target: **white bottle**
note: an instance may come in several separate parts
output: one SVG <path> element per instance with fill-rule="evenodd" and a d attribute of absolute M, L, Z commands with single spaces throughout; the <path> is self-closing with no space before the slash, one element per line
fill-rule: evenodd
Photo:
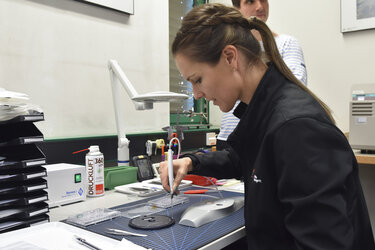
<path fill-rule="evenodd" d="M 95 145 L 89 147 L 89 151 L 86 155 L 86 173 L 87 181 L 86 185 L 87 189 L 87 196 L 89 197 L 93 197 L 100 196 L 104 195 L 104 158 L 103 154 L 99 151 L 99 146 Z"/>

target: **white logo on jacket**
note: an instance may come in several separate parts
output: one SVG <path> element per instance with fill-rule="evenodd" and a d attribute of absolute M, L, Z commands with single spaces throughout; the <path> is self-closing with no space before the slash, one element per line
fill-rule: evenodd
<path fill-rule="evenodd" d="M 258 183 L 262 183 L 262 181 L 263 180 L 259 179 L 258 178 L 255 174 L 255 169 L 252 170 L 251 179 L 254 181 L 252 182 Z"/>

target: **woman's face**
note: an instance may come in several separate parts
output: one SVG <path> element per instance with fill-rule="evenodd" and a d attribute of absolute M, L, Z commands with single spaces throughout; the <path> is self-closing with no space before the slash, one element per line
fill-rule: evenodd
<path fill-rule="evenodd" d="M 236 102 L 239 98 L 240 91 L 238 77 L 235 77 L 235 68 L 226 60 L 225 56 L 222 55 L 217 65 L 213 66 L 206 63 L 195 62 L 182 54 L 184 53 L 176 53 L 175 60 L 176 64 L 180 72 L 184 78 L 192 83 L 194 98 L 196 99 L 205 98 L 209 101 L 213 101 L 213 104 L 218 106 L 222 112 L 227 112 L 231 110 Z"/>

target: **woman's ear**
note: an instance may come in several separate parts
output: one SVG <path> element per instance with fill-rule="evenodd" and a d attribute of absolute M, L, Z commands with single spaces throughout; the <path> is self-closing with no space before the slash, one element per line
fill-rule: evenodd
<path fill-rule="evenodd" d="M 233 68 L 237 69 L 238 65 L 237 66 L 238 58 L 238 51 L 236 47 L 232 45 L 226 45 L 222 51 L 222 55 L 226 63 L 232 68 Z"/>

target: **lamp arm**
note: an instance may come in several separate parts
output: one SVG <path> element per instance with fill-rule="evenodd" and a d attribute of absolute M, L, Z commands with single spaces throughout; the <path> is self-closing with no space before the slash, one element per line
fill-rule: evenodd
<path fill-rule="evenodd" d="M 115 71 L 109 65 L 110 73 L 111 83 L 113 99 L 115 114 L 117 131 L 118 139 L 118 150 L 117 148 L 118 164 L 119 166 L 124 165 L 129 165 L 129 145 L 130 141 L 126 137 L 125 129 L 124 112 L 124 107 L 120 103 L 120 92 L 121 88 L 120 84 L 119 79 L 116 75 Z"/>
<path fill-rule="evenodd" d="M 129 141 L 126 137 L 125 130 L 124 114 L 125 114 L 124 108 L 120 103 L 120 85 L 124 88 L 132 101 L 135 105 L 136 110 L 140 110 L 153 109 L 153 102 L 164 102 L 177 101 L 189 98 L 187 95 L 170 92 L 154 92 L 147 94 L 139 95 L 129 80 L 124 73 L 116 60 L 109 60 L 108 65 L 110 73 L 111 82 L 112 90 L 116 121 L 118 137 L 118 161 L 119 165 L 129 164 Z"/>
<path fill-rule="evenodd" d="M 117 61 L 113 60 L 109 60 L 108 64 L 108 68 L 112 71 L 113 71 L 114 75 L 120 82 L 127 92 L 130 98 L 131 99 L 139 95 L 123 71 L 120 67 Z"/>
<path fill-rule="evenodd" d="M 113 74 L 113 79 L 118 79 L 118 80 L 124 88 L 131 100 L 132 99 L 138 96 L 137 92 L 126 75 L 121 68 L 116 60 L 109 60 L 108 65 L 109 70 L 114 73 Z M 133 101 L 134 106 L 135 104 L 135 109 L 138 110 L 152 109 L 152 104 L 151 106 L 146 103 Z"/>

